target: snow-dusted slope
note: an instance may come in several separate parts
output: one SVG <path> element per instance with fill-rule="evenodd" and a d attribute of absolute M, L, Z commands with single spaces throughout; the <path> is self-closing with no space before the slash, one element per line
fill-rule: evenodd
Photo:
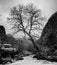
<path fill-rule="evenodd" d="M 8 64 L 6 65 L 57 65 L 57 63 L 55 62 L 50 62 L 45 60 L 41 60 L 33 59 L 32 56 L 33 55 L 25 57 L 24 56 L 24 60 L 20 60 L 15 62 L 16 63 Z"/>

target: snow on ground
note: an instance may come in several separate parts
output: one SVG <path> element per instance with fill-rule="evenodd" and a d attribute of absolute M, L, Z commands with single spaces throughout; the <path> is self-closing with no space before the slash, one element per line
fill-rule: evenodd
<path fill-rule="evenodd" d="M 57 65 L 57 63 L 55 62 L 51 62 L 44 60 L 38 60 L 34 58 L 31 58 L 34 56 L 30 55 L 32 56 L 28 56 L 24 57 L 24 60 L 20 60 L 15 62 L 16 63 L 6 64 L 9 65 Z"/>

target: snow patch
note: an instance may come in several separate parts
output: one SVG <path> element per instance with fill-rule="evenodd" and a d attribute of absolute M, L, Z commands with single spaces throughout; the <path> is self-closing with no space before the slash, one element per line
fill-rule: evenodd
<path fill-rule="evenodd" d="M 15 62 L 16 63 L 6 64 L 9 65 L 57 65 L 57 63 L 55 62 L 51 62 L 44 60 L 38 60 L 35 58 L 31 58 L 34 56 L 32 55 L 24 57 L 24 60 L 20 60 Z"/>

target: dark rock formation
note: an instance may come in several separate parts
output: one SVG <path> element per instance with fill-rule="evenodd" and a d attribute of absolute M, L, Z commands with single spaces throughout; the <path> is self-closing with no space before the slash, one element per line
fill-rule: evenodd
<path fill-rule="evenodd" d="M 5 39 L 6 34 L 4 26 L 0 25 L 0 43 L 4 43 L 3 42 Z"/>
<path fill-rule="evenodd" d="M 53 14 L 49 19 L 42 32 L 42 34 L 40 38 L 41 42 L 40 44 L 48 45 L 48 47 L 49 47 L 55 43 L 57 43 L 57 12 Z"/>
<path fill-rule="evenodd" d="M 4 26 L 0 25 L 0 33 L 2 33 L 6 34 Z"/>
<path fill-rule="evenodd" d="M 55 12 L 49 19 L 44 28 L 43 29 L 41 36 L 37 42 L 39 46 L 39 49 L 41 54 L 37 55 L 37 57 L 41 55 L 43 56 L 41 57 L 44 57 L 48 60 L 57 60 L 57 12 Z M 34 57 L 36 57 L 35 55 Z"/>

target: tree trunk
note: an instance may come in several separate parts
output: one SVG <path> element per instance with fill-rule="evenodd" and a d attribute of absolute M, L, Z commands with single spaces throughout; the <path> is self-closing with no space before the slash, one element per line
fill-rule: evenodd
<path fill-rule="evenodd" d="M 25 32 L 30 38 L 32 42 L 35 49 L 39 52 L 39 49 L 34 40 L 30 34 L 25 31 Z"/>
<path fill-rule="evenodd" d="M 39 51 L 39 49 L 34 40 L 32 37 L 32 36 L 29 35 L 33 44 L 34 48 L 37 49 L 38 53 Z"/>

